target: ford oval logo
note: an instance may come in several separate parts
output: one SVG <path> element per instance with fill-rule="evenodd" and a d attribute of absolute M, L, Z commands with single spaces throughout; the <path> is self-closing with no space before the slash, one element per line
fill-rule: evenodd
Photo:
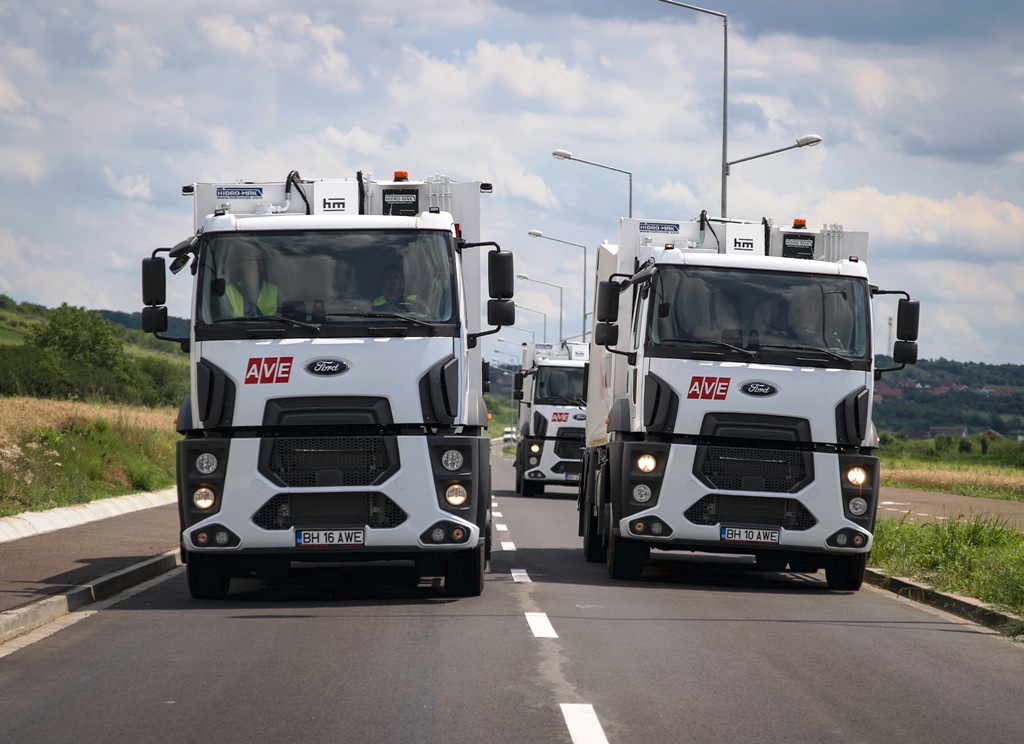
<path fill-rule="evenodd" d="M 774 395 L 778 393 L 778 389 L 770 383 L 757 381 L 743 383 L 740 388 L 741 392 L 747 395 L 758 397 L 766 397 Z"/>
<path fill-rule="evenodd" d="M 586 415 L 581 413 L 577 413 L 573 415 L 573 419 L 578 421 L 582 421 L 586 420 Z"/>
<path fill-rule="evenodd" d="M 306 364 L 304 368 L 310 374 L 321 376 L 329 376 L 338 375 L 348 371 L 349 365 L 345 362 L 339 359 L 327 358 L 323 358 L 313 360 Z"/>

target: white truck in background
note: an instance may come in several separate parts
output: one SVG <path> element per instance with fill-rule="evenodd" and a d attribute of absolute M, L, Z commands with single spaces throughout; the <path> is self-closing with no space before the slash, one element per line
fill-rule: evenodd
<path fill-rule="evenodd" d="M 202 599 L 224 597 L 234 576 L 287 577 L 293 562 L 413 561 L 421 574 L 443 576 L 446 591 L 455 597 L 480 594 L 490 546 L 490 454 L 479 338 L 514 322 L 512 255 L 493 242 L 480 242 L 480 203 L 491 184 L 455 181 L 443 176 L 413 182 L 403 171 L 387 182 L 369 178 L 304 180 L 293 170 L 284 182 L 195 183 L 182 189 L 194 201 L 195 233 L 172 248 L 159 248 L 143 261 L 143 329 L 167 339 L 166 252 L 175 275 L 188 265 L 192 297 L 189 337 L 175 339 L 190 356 L 191 392 L 179 409 L 177 458 L 180 544 L 192 596 Z M 487 251 L 488 331 L 481 328 L 482 251 Z"/>
<path fill-rule="evenodd" d="M 883 372 L 916 362 L 919 304 L 902 291 L 882 291 L 868 279 L 866 233 L 846 232 L 834 225 L 814 232 L 797 220 L 790 230 L 762 222 L 710 219 L 704 213 L 696 220 L 621 219 L 618 245 L 604 244 L 598 248 L 595 322 L 588 374 L 586 440 L 579 498 L 581 534 L 587 561 L 606 562 L 612 578 L 638 579 L 652 549 L 753 555 L 759 569 L 815 572 L 824 567 L 829 588 L 856 591 L 861 585 L 872 544 L 879 489 L 876 431 L 871 421 L 873 384 Z M 872 299 L 882 294 L 900 294 L 893 359 L 899 367 L 877 369 L 872 334 Z"/>
<path fill-rule="evenodd" d="M 590 354 L 587 344 L 564 342 L 560 345 L 532 342 L 523 344 L 522 368 L 515 375 L 513 398 L 519 401 L 518 417 L 519 425 L 516 441 L 516 454 L 514 462 L 516 491 L 523 497 L 532 497 L 543 493 L 546 485 L 567 485 L 575 487 L 579 484 L 584 431 L 586 416 L 583 399 L 585 366 Z"/>

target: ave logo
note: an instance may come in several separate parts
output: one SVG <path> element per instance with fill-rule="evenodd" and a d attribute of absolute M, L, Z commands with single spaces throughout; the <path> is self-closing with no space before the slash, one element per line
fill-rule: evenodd
<path fill-rule="evenodd" d="M 687 399 L 725 400 L 729 389 L 731 378 L 694 376 L 691 380 L 687 395 Z"/>
<path fill-rule="evenodd" d="M 293 357 L 268 357 L 266 358 L 250 358 L 247 364 L 244 381 L 245 384 L 288 383 L 293 363 Z"/>
<path fill-rule="evenodd" d="M 551 421 L 554 423 L 561 423 L 568 422 L 568 412 L 553 412 L 552 414 Z"/>

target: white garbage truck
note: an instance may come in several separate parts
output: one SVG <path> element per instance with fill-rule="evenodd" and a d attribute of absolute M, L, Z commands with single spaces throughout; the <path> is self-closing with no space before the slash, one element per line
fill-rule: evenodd
<path fill-rule="evenodd" d="M 481 593 L 490 545 L 490 463 L 479 338 L 514 322 L 512 255 L 492 242 L 480 242 L 481 194 L 492 191 L 489 183 L 455 181 L 443 175 L 416 182 L 399 170 L 391 180 L 376 181 L 361 172 L 354 178 L 304 180 L 293 170 L 283 182 L 194 183 L 182 189 L 194 202 L 195 233 L 172 248 L 156 248 L 142 264 L 143 329 L 167 339 L 167 271 L 191 277 L 191 318 L 188 338 L 173 338 L 190 356 L 191 389 L 178 414 L 177 479 L 181 551 L 192 596 L 203 599 L 224 597 L 234 577 L 287 577 L 294 564 L 394 560 L 413 562 L 422 575 L 442 576 L 449 595 L 468 596 Z M 490 293 L 486 330 L 481 319 L 484 277 Z"/>
<path fill-rule="evenodd" d="M 613 579 L 638 579 L 653 549 L 749 555 L 763 570 L 824 571 L 830 589 L 859 590 L 872 544 L 879 489 L 878 439 L 871 420 L 873 385 L 882 373 L 917 361 L 919 306 L 906 292 L 880 289 L 868 280 L 866 232 L 846 232 L 838 224 L 811 231 L 801 219 L 784 229 L 766 219 L 754 222 L 708 218 L 706 213 L 693 220 L 621 219 L 618 245 L 604 244 L 598 248 L 595 320 L 588 373 L 586 439 L 579 499 L 581 536 L 587 561 L 605 562 Z M 872 329 L 872 300 L 885 294 L 899 295 L 892 368 L 876 368 Z"/>
<path fill-rule="evenodd" d="M 560 345 L 531 342 L 524 344 L 521 370 L 515 374 L 513 396 L 519 402 L 518 415 L 519 427 L 516 439 L 516 454 L 514 462 L 516 492 L 525 498 L 543 494 L 546 485 L 565 485 L 577 487 L 579 482 L 586 414 L 583 396 L 585 368 L 589 352 L 587 344 L 564 342 Z"/>

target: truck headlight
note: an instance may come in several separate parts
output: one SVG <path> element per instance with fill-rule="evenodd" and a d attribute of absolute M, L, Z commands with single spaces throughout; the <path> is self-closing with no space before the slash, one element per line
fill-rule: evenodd
<path fill-rule="evenodd" d="M 868 477 L 865 469 L 859 466 L 854 466 L 847 471 L 846 476 L 848 482 L 855 486 L 860 487 L 865 485 Z"/>
<path fill-rule="evenodd" d="M 214 505 L 215 499 L 215 494 L 209 487 L 202 487 L 193 492 L 193 503 L 199 508 L 205 510 L 210 508 Z"/>
<path fill-rule="evenodd" d="M 639 470 L 644 473 L 650 473 L 654 471 L 657 466 L 656 458 L 650 454 L 642 454 L 637 459 L 636 465 Z"/>
<path fill-rule="evenodd" d="M 196 470 L 204 475 L 209 475 L 215 472 L 218 466 L 218 460 L 216 456 L 211 453 L 206 452 L 197 456 L 195 463 Z"/>
<path fill-rule="evenodd" d="M 652 490 L 647 484 L 639 484 L 633 487 L 632 495 L 634 500 L 639 503 L 645 503 L 651 499 L 652 495 Z"/>
<path fill-rule="evenodd" d="M 867 512 L 868 506 L 868 502 L 864 499 L 858 496 L 851 499 L 848 504 L 848 508 L 851 514 L 855 516 L 862 516 Z"/>
<path fill-rule="evenodd" d="M 444 468 L 450 471 L 455 471 L 460 469 L 463 465 L 464 461 L 464 456 L 457 450 L 451 449 L 444 452 L 441 458 L 441 463 Z"/>
<path fill-rule="evenodd" d="M 450 505 L 458 507 L 464 504 L 468 498 L 468 492 L 461 484 L 453 484 L 448 486 L 445 492 L 445 499 Z"/>

